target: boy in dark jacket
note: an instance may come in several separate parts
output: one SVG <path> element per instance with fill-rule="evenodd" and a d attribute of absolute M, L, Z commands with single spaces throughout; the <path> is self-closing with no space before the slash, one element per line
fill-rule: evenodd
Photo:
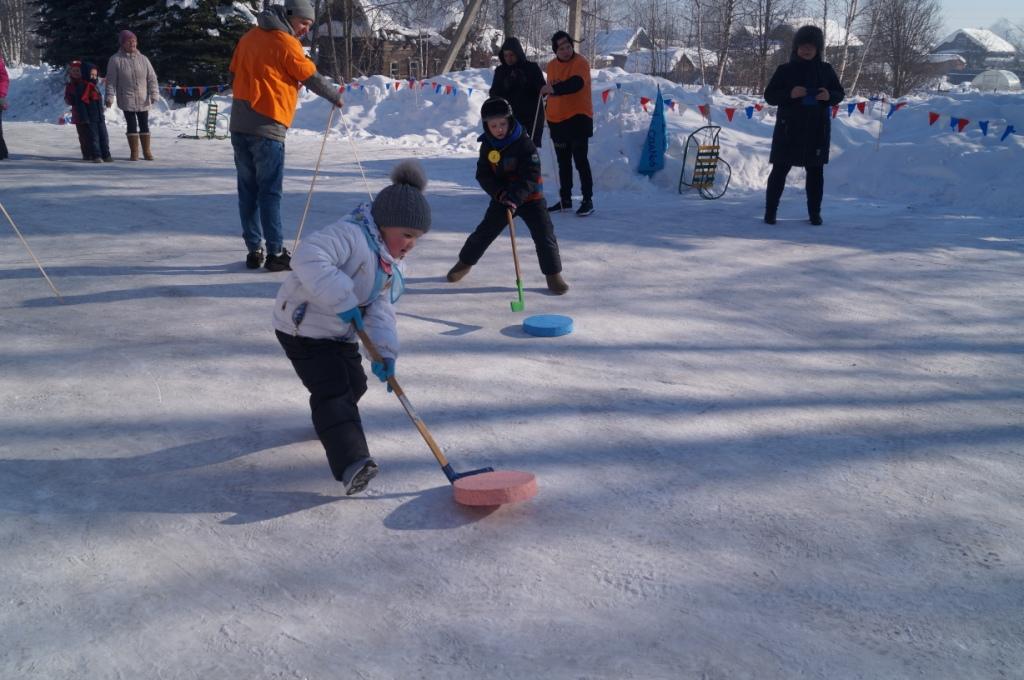
<path fill-rule="evenodd" d="M 80 117 L 88 122 L 92 162 L 97 163 L 113 161 L 109 148 L 109 140 L 105 120 L 105 109 L 102 96 L 98 88 L 98 68 L 90 63 L 82 66 L 85 79 L 84 91 L 74 105 L 80 108 Z"/>
<path fill-rule="evenodd" d="M 78 60 L 74 60 L 69 63 L 68 69 L 69 81 L 66 86 L 64 96 L 65 103 L 71 107 L 71 123 L 75 125 L 83 161 L 93 161 L 91 138 L 88 121 L 82 117 L 82 108 L 75 103 L 81 104 L 81 98 L 85 91 L 86 83 L 82 76 L 82 63 Z"/>
<path fill-rule="evenodd" d="M 830 142 L 831 108 L 843 100 L 845 93 L 831 65 L 822 61 L 824 35 L 817 26 L 808 25 L 800 28 L 794 36 L 792 52 L 789 62 L 778 66 L 763 95 L 767 103 L 778 107 L 770 158 L 773 167 L 768 179 L 764 222 L 775 225 L 778 205 L 784 189 L 786 177 L 792 166 L 806 167 L 807 208 L 811 224 L 822 225 L 821 208 L 823 193 L 823 166 L 828 162 Z"/>
<path fill-rule="evenodd" d="M 561 260 L 553 226 L 543 199 L 540 159 L 534 144 L 514 117 L 510 104 L 505 99 L 491 98 L 482 105 L 481 116 L 485 132 L 478 138 L 481 143 L 476 175 L 477 181 L 491 199 L 483 219 L 466 241 L 459 255 L 459 261 L 447 274 L 447 281 L 456 282 L 463 278 L 507 225 L 507 210 L 522 218 L 530 230 L 536 249 L 541 271 L 545 274 L 548 289 L 559 296 L 568 291 L 568 285 L 561 276 Z"/>
<path fill-rule="evenodd" d="M 501 63 L 495 70 L 489 94 L 491 98 L 502 98 L 510 102 L 515 120 L 519 121 L 537 148 L 541 148 L 544 125 L 544 116 L 539 114 L 541 100 L 540 91 L 545 84 L 543 72 L 535 62 L 528 61 L 520 42 L 515 37 L 510 37 L 502 44 L 499 56 Z"/>

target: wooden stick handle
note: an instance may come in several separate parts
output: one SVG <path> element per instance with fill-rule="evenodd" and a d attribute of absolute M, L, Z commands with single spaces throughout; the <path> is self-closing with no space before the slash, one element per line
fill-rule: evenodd
<path fill-rule="evenodd" d="M 427 444 L 438 463 L 445 469 L 449 464 L 442 451 L 425 424 L 415 411 L 407 397 L 394 376 L 390 376 L 387 381 L 392 390 L 398 398 L 407 414 Z M 380 363 L 385 363 L 383 358 L 365 331 L 357 328 L 356 332 L 373 361 Z"/>
<path fill-rule="evenodd" d="M 510 234 L 517 283 L 522 280 L 520 269 L 520 265 L 517 251 L 514 227 L 514 219 L 511 209 L 506 210 Z"/>

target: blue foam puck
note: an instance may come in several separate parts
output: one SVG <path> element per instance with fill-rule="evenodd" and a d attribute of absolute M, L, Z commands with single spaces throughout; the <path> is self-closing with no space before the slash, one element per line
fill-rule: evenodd
<path fill-rule="evenodd" d="M 555 337 L 570 334 L 573 330 L 573 320 L 569 317 L 561 315 L 537 315 L 526 318 L 523 322 L 522 327 L 525 333 L 535 336 L 546 337 Z"/>

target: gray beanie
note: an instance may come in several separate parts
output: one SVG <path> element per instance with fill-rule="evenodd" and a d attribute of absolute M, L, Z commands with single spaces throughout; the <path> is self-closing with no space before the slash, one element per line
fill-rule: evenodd
<path fill-rule="evenodd" d="M 371 213 L 374 221 L 378 227 L 398 226 L 410 228 L 426 233 L 431 227 L 431 209 L 423 194 L 427 179 L 422 167 L 416 160 L 406 160 L 395 166 L 390 173 L 392 184 L 378 193 L 372 204 Z"/>
<path fill-rule="evenodd" d="M 290 17 L 296 17 L 315 21 L 315 11 L 312 3 L 308 0 L 285 0 L 285 5 L 286 15 Z"/>

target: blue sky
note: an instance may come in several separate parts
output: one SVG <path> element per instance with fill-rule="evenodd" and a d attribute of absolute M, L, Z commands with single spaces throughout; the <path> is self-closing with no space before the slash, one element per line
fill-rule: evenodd
<path fill-rule="evenodd" d="M 1019 0 L 981 0 L 977 2 L 970 2 L 963 0 L 938 0 L 943 11 L 945 28 L 950 31 L 964 27 L 977 27 L 986 28 L 999 19 L 1003 17 L 1024 25 L 1024 4 Z"/>

